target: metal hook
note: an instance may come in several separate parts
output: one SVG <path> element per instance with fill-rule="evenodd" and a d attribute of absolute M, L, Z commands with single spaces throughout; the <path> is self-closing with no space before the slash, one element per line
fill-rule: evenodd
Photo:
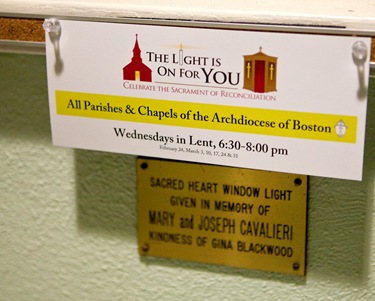
<path fill-rule="evenodd" d="M 352 48 L 353 54 L 353 55 L 357 60 L 361 61 L 365 61 L 367 57 L 368 50 L 366 44 L 362 41 L 358 41 L 354 43 Z"/>
<path fill-rule="evenodd" d="M 367 59 L 368 53 L 368 48 L 366 44 L 362 41 L 357 41 L 353 44 L 352 49 L 352 54 L 353 60 L 357 67 L 359 80 L 359 87 L 357 95 L 359 99 L 365 99 L 367 95 L 367 86 L 365 80 L 365 64 Z"/>
<path fill-rule="evenodd" d="M 43 24 L 43 28 L 46 32 L 51 33 L 53 33 L 58 34 L 61 30 L 61 26 L 59 20 L 56 18 L 48 18 L 50 19 L 46 19 Z"/>
<path fill-rule="evenodd" d="M 50 40 L 54 48 L 55 56 L 56 59 L 55 64 L 55 70 L 56 74 L 60 74 L 62 73 L 64 64 L 60 54 L 60 43 L 61 31 L 62 31 L 60 22 L 59 22 L 58 18 L 54 17 L 53 18 L 45 19 L 44 23 L 43 24 L 43 28 L 48 34 Z"/>

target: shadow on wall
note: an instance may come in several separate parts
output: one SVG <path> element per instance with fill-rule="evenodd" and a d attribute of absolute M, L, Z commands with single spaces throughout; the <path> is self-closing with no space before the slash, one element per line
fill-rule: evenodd
<path fill-rule="evenodd" d="M 104 235 L 125 237 L 131 240 L 136 238 L 136 214 L 135 157 L 127 155 L 83 150 L 75 150 L 77 205 L 77 213 L 78 223 L 80 230 L 101 233 Z"/>
<path fill-rule="evenodd" d="M 50 144 L 51 138 L 50 130 L 49 113 L 45 57 L 43 56 L 35 56 L 0 53 L 0 99 L 1 107 L 0 112 L 1 132 L 1 138 L 11 138 L 9 143 L 14 143 L 19 139 L 33 140 L 38 143 L 42 142 Z"/>
<path fill-rule="evenodd" d="M 375 162 L 374 158 L 375 148 L 375 83 L 373 79 L 370 86 L 367 114 L 367 121 L 363 178 L 363 182 L 321 178 L 310 178 L 308 212 L 308 234 L 307 271 L 309 277 L 343 281 L 356 285 L 365 285 L 369 274 L 371 250 L 372 216 L 375 191 Z"/>

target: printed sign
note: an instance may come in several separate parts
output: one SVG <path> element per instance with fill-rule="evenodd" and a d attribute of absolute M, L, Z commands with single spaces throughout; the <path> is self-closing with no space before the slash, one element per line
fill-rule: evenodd
<path fill-rule="evenodd" d="M 305 275 L 306 215 L 307 176 L 200 164 L 175 162 L 151 159 L 137 159 L 138 197 L 138 241 L 140 254 L 145 255 L 180 259 L 300 275 Z"/>
<path fill-rule="evenodd" d="M 370 38 L 272 33 L 228 30 L 68 21 L 61 21 L 61 34 L 57 37 L 50 33 L 46 37 L 47 62 L 52 136 L 55 145 L 241 167 L 360 180 L 362 175 L 366 106 L 366 86 L 369 70 L 369 54 L 361 64 L 353 58 L 352 49 L 354 43 L 361 42 L 370 49 Z"/>

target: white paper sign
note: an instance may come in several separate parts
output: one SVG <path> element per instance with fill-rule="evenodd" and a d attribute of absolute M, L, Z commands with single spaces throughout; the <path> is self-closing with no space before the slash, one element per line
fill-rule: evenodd
<path fill-rule="evenodd" d="M 353 43 L 359 42 L 370 50 L 370 38 L 273 33 L 209 29 L 67 21 L 61 21 L 61 35 L 47 34 L 46 43 L 50 109 L 53 141 L 54 145 L 241 167 L 340 178 L 360 180 L 362 173 L 369 66 L 369 54 L 367 49 L 363 59 L 353 57 Z"/>

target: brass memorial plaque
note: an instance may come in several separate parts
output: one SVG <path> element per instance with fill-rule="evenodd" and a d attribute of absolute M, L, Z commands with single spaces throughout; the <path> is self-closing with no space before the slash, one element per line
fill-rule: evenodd
<path fill-rule="evenodd" d="M 138 234 L 139 254 L 144 255 L 171 258 L 261 270 L 301 275 L 305 275 L 306 212 L 307 176 L 211 165 L 138 158 L 137 162 L 138 216 Z"/>

